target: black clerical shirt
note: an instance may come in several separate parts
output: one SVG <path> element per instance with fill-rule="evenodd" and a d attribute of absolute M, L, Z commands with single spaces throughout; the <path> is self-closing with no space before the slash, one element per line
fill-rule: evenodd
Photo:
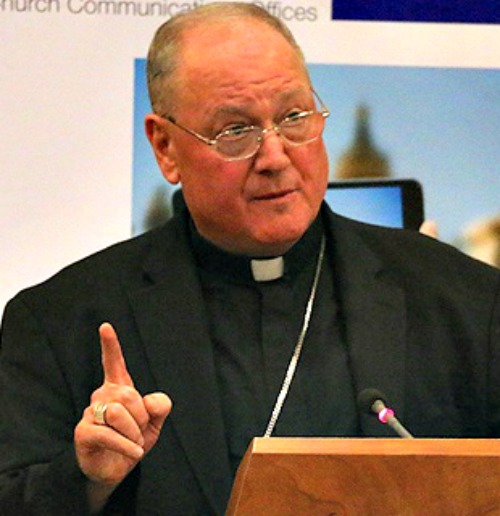
<path fill-rule="evenodd" d="M 307 233 L 284 257 L 284 275 L 279 279 L 260 283 L 253 279 L 249 258 L 223 252 L 205 240 L 193 229 L 192 240 L 199 265 L 201 282 L 208 313 L 222 410 L 231 464 L 234 473 L 252 438 L 263 436 L 283 381 L 303 323 L 306 306 L 311 290 L 323 232 L 321 220 L 319 216 Z M 333 265 L 327 253 L 324 260 L 310 323 L 305 339 L 300 359 L 285 402 L 272 436 L 355 436 L 360 434 L 351 375 L 341 324 L 337 316 L 338 306 L 334 290 Z"/>

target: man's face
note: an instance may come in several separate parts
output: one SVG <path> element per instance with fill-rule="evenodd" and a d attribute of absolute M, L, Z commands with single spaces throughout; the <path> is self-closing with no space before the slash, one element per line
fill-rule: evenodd
<path fill-rule="evenodd" d="M 256 256 L 269 256 L 284 253 L 300 238 L 317 215 L 328 180 L 328 160 L 322 139 L 297 147 L 289 147 L 274 131 L 267 134 L 256 156 L 239 161 L 227 162 L 217 151 L 170 123 L 161 119 L 162 129 L 168 136 L 161 152 L 155 148 L 160 167 L 168 181 L 181 183 L 186 201 L 198 231 L 208 240 L 227 251 Z M 257 125 L 267 129 L 292 112 L 316 109 L 306 71 L 288 42 L 279 34 L 258 21 L 233 21 L 210 26 L 210 30 L 194 29 L 186 33 L 178 76 L 176 104 L 173 115 L 179 123 L 209 138 L 234 125 Z"/>

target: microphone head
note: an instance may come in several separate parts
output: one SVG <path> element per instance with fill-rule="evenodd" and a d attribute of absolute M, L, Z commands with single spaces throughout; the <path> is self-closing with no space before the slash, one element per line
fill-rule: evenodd
<path fill-rule="evenodd" d="M 377 413 L 372 408 L 374 403 L 379 400 L 386 404 L 385 395 L 378 390 L 373 388 L 368 388 L 361 391 L 358 396 L 357 401 L 358 407 L 361 412 L 364 413 L 373 415 Z"/>

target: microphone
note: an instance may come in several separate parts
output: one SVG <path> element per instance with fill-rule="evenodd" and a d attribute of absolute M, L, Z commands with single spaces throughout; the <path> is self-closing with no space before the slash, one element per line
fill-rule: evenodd
<path fill-rule="evenodd" d="M 377 416 L 380 422 L 387 424 L 402 438 L 414 438 L 412 434 L 402 425 L 396 417 L 393 410 L 386 406 L 385 396 L 379 391 L 373 388 L 368 388 L 360 392 L 358 396 L 358 406 L 361 412 Z"/>

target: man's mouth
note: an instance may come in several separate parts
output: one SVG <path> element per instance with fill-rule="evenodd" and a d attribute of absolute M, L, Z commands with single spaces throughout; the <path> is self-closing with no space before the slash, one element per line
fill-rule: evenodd
<path fill-rule="evenodd" d="M 294 193 L 295 190 L 291 189 L 286 189 L 288 190 L 283 190 L 276 192 L 271 192 L 266 194 L 258 195 L 256 196 L 256 200 L 269 200 L 280 199 L 285 197 L 293 193 Z"/>

